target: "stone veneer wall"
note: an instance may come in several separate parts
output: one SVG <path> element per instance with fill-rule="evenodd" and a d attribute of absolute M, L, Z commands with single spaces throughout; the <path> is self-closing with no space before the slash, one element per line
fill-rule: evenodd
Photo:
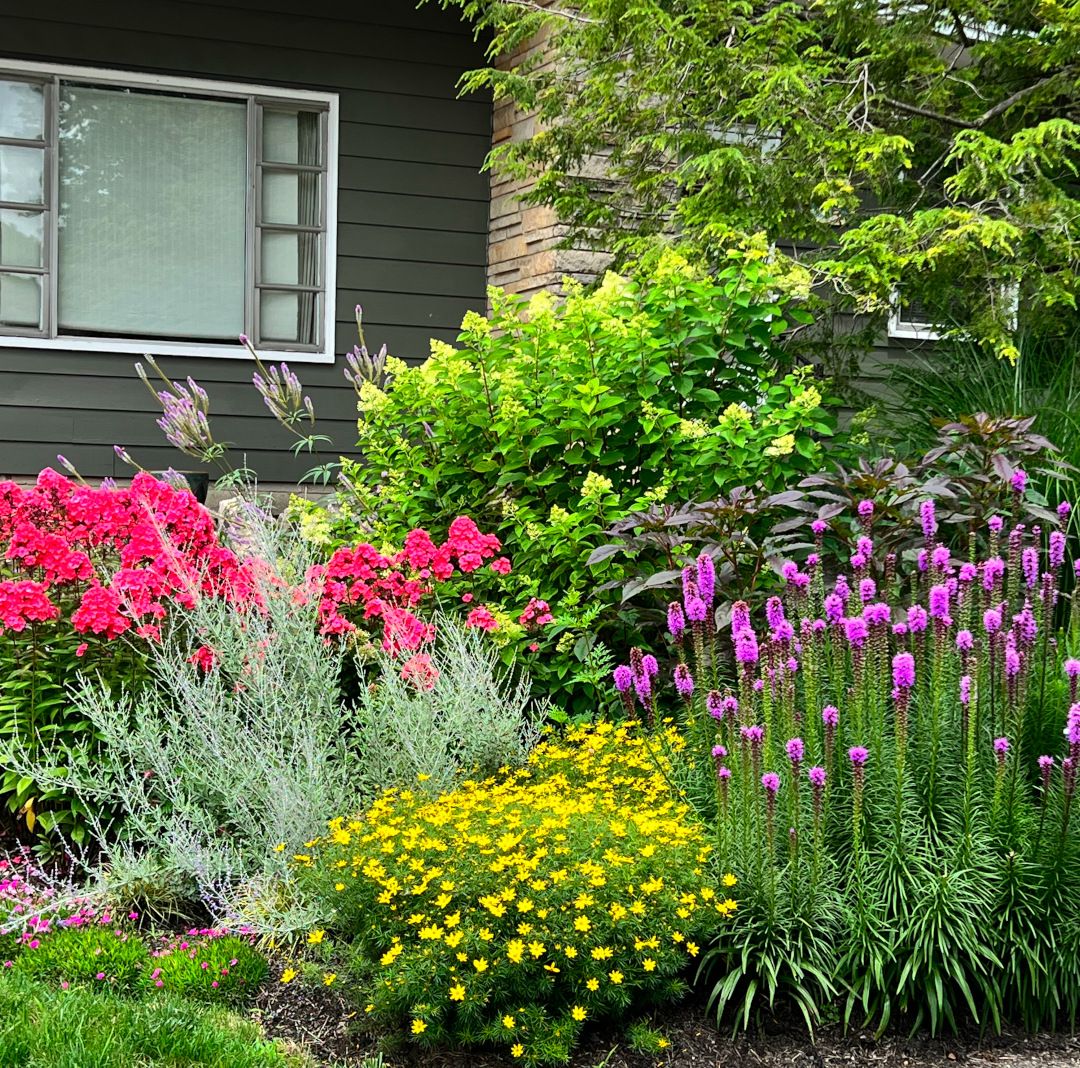
<path fill-rule="evenodd" d="M 518 198 L 534 186 L 533 179 L 515 179 L 492 170 L 491 175 L 491 197 L 489 221 L 488 283 L 508 291 L 529 296 L 542 289 L 558 289 L 564 276 L 568 275 L 589 282 L 602 270 L 607 259 L 604 254 L 582 249 L 556 247 L 566 231 L 551 208 L 523 204 Z M 495 101 L 492 147 L 529 138 L 538 130 L 537 116 L 520 112 L 510 100 Z M 500 58 L 498 67 L 508 69 L 546 49 L 546 35 L 538 35 L 515 52 Z M 546 5 L 552 0 L 537 0 Z"/>

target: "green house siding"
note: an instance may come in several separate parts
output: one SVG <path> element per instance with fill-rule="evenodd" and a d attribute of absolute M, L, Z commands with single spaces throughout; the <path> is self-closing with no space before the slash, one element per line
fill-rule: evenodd
<path fill-rule="evenodd" d="M 348 3 L 302 3 L 291 0 L 231 0 L 216 4 L 173 0 L 116 0 L 94 5 L 81 0 L 52 0 L 47 4 L 0 7 L 0 63 L 5 58 L 158 73 L 336 92 L 340 100 L 336 319 L 336 352 L 343 353 L 356 342 L 353 307 L 363 304 L 367 341 L 412 361 L 425 357 L 432 337 L 452 341 L 465 311 L 484 308 L 489 195 L 487 177 L 479 172 L 491 141 L 491 101 L 456 98 L 456 82 L 463 70 L 482 64 L 482 49 L 465 26 L 433 4 L 414 12 L 411 0 L 358 0 Z M 131 355 L 57 351 L 0 346 L 0 476 L 34 474 L 63 454 L 88 476 L 129 475 L 130 469 L 116 459 L 113 445 L 124 445 L 144 467 L 190 466 L 191 462 L 165 444 L 151 399 L 136 376 Z M 277 425 L 250 384 L 251 363 L 243 360 L 168 357 L 160 361 L 169 377 L 195 377 L 211 394 L 213 426 L 217 439 L 232 442 L 265 482 L 290 482 L 312 465 L 309 457 L 291 458 L 288 433 Z M 334 364 L 294 364 L 319 416 L 319 430 L 331 436 L 338 451 L 349 453 L 355 440 L 355 396 L 344 380 L 340 355 Z"/>

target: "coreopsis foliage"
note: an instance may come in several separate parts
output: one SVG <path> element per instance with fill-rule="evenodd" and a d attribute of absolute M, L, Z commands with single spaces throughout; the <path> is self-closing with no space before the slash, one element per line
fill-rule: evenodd
<path fill-rule="evenodd" d="M 1080 1004 L 1076 919 L 1080 901 L 1080 834 L 1075 799 L 1080 761 L 1080 607 L 1066 605 L 1068 502 L 1049 515 L 1051 530 L 1020 522 L 1028 477 L 1018 468 L 1005 481 L 1006 514 L 992 514 L 959 555 L 943 542 L 935 500 L 912 495 L 899 509 L 914 515 L 919 542 L 901 555 L 887 537 L 894 529 L 896 500 L 878 542 L 879 501 L 864 497 L 853 510 L 807 521 L 812 553 L 782 565 L 783 594 L 768 598 L 759 619 L 745 600 L 733 605 L 729 635 L 715 631 L 715 566 L 707 553 L 683 573 L 682 597 L 668 607 L 673 699 L 681 706 L 698 759 L 678 766 L 686 793 L 715 828 L 718 848 L 742 876 L 739 914 L 704 957 L 714 978 L 713 1003 L 746 1025 L 764 998 L 791 997 L 812 1027 L 823 1007 L 847 991 L 846 1016 L 885 1027 L 898 1014 L 938 1031 L 968 1016 L 997 1029 L 1008 1018 L 1034 1028 L 1073 1018 Z M 657 717 L 668 699 L 658 659 L 635 649 L 629 663 L 616 668 L 614 684 L 628 708 Z M 835 534 L 850 549 L 834 560 L 824 550 Z"/>
<path fill-rule="evenodd" d="M 526 200 L 553 206 L 571 227 L 568 239 L 625 255 L 675 232 L 721 258 L 727 246 L 788 247 L 788 257 L 833 287 L 845 307 L 882 313 L 897 285 L 948 326 L 958 321 L 1000 355 L 1014 357 L 1017 296 L 1022 318 L 1075 311 L 1080 248 L 1075 178 L 1080 157 L 1080 7 L 1074 2 L 1019 5 L 1007 0 L 937 0 L 916 4 L 867 0 L 749 5 L 731 0 L 560 0 L 552 4 L 501 0 L 440 0 L 464 10 L 489 37 L 490 67 L 465 78 L 465 89 L 491 88 L 539 119 L 532 138 L 503 142 L 491 156 L 494 168 L 537 180 Z M 525 44 L 539 33 L 545 48 Z"/>
<path fill-rule="evenodd" d="M 735 877 L 717 878 L 703 828 L 668 785 L 671 759 L 686 759 L 682 737 L 669 728 L 661 744 L 642 736 L 633 726 L 601 723 L 542 743 L 524 768 L 481 781 L 468 781 L 434 800 L 421 789 L 386 792 L 362 818 L 334 820 L 327 835 L 297 859 L 302 882 L 320 889 L 334 909 L 334 924 L 344 935 L 354 935 L 361 960 L 362 992 L 369 1020 L 401 1027 L 420 1044 L 496 1042 L 527 1063 L 564 1062 L 584 1022 L 673 999 L 685 989 L 682 976 L 714 931 L 737 911 L 727 892 Z"/>

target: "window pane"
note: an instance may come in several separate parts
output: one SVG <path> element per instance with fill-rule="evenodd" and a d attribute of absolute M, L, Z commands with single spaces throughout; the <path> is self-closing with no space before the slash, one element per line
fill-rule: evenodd
<path fill-rule="evenodd" d="M 44 94 L 42 85 L 16 81 L 0 81 L 0 137 L 30 140 L 42 140 L 44 132 Z"/>
<path fill-rule="evenodd" d="M 299 111 L 286 111 L 263 109 L 263 138 L 262 157 L 264 161 L 314 166 L 321 165 L 320 141 L 321 137 L 321 117 L 319 113 Z"/>
<path fill-rule="evenodd" d="M 147 336 L 234 338 L 244 329 L 246 193 L 246 104 L 63 84 L 61 91 L 60 138 L 59 323 L 62 330 Z"/>
<path fill-rule="evenodd" d="M 37 212 L 26 212 L 7 209 L 0 211 L 0 266 L 43 267 L 44 223 L 44 214 Z"/>
<path fill-rule="evenodd" d="M 36 148 L 10 145 L 0 145 L 0 201 L 33 204 L 42 204 L 44 188 L 44 150 Z"/>
<path fill-rule="evenodd" d="M 263 230 L 261 238 L 261 282 L 291 285 L 318 285 L 321 262 L 321 235 L 307 232 L 297 233 L 279 232 Z"/>
<path fill-rule="evenodd" d="M 41 328 L 42 284 L 42 276 L 0 273 L 0 325 Z"/>
<path fill-rule="evenodd" d="M 290 342 L 308 345 L 318 344 L 322 301 L 321 294 L 271 291 L 263 290 L 260 294 L 260 339 L 265 342 Z"/>
<path fill-rule="evenodd" d="M 321 174 L 313 172 L 278 172 L 264 170 L 262 180 L 262 222 L 294 225 L 321 226 Z"/>

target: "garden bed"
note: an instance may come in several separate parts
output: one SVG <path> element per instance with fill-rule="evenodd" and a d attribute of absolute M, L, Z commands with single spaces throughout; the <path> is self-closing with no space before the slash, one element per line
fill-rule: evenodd
<path fill-rule="evenodd" d="M 671 1044 L 664 1055 L 634 1053 L 620 1029 L 599 1026 L 586 1029 L 570 1062 L 570 1068 L 693 1068 L 752 1068 L 870 1066 L 877 1068 L 926 1068 L 954 1063 L 1009 1066 L 1013 1068 L 1072 1068 L 1080 1064 L 1080 1035 L 1056 1032 L 1029 1033 L 1008 1027 L 999 1035 L 981 1034 L 977 1026 L 963 1030 L 960 1035 L 933 1039 L 924 1032 L 909 1038 L 907 1028 L 889 1033 L 876 1042 L 870 1032 L 852 1031 L 846 1035 L 839 1025 L 822 1027 L 811 1042 L 800 1018 L 778 1016 L 760 1032 L 732 1037 L 728 1029 L 718 1030 L 700 1002 L 692 998 L 655 1022 Z M 355 1063 L 380 1052 L 379 1038 L 357 1026 L 355 1008 L 338 990 L 269 983 L 259 994 L 254 1014 L 269 1036 L 305 1048 L 327 1066 Z M 405 1043 L 384 1056 L 385 1068 L 502 1068 L 519 1063 L 507 1053 L 493 1050 L 430 1051 Z"/>

